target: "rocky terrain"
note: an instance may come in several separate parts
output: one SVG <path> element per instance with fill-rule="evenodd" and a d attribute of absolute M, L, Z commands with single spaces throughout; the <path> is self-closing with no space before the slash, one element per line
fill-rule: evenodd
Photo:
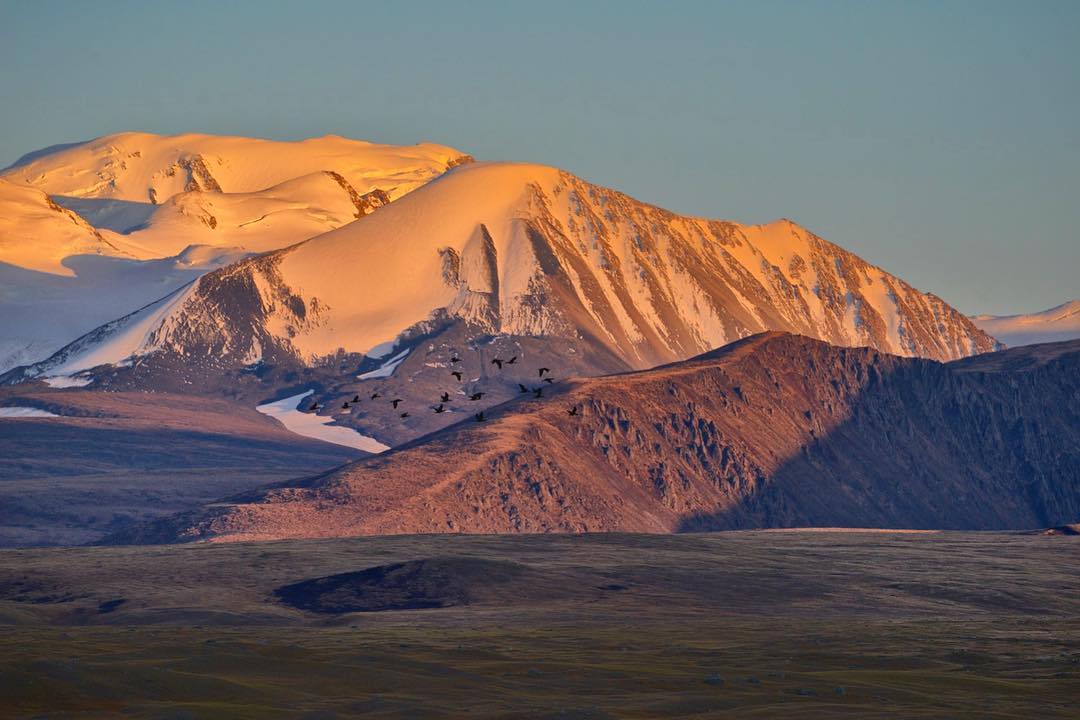
<path fill-rule="evenodd" d="M 790 334 L 768 332 L 693 359 L 647 371 L 579 381 L 552 388 L 544 398 L 513 401 L 490 410 L 484 423 L 467 421 L 384 454 L 303 481 L 286 483 L 114 535 L 110 541 L 126 543 L 265 539 L 435 532 L 658 532 L 799 526 L 986 529 L 1050 527 L 1076 521 L 1080 510 L 1080 342 L 1034 346 L 948 363 L 897 357 L 866 348 L 841 348 Z"/>

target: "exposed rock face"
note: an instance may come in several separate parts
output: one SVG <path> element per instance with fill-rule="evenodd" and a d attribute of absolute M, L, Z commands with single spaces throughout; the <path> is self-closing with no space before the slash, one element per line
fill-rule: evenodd
<path fill-rule="evenodd" d="M 1080 518 L 1080 341 L 1022 348 L 949 363 L 896 357 L 865 348 L 838 348 L 800 336 L 772 333 L 755 336 L 694 359 L 648 371 L 579 381 L 544 399 L 512 402 L 493 409 L 489 423 L 463 423 L 394 451 L 305 481 L 267 489 L 116 537 L 119 542 L 258 539 L 428 532 L 541 532 L 624 531 L 665 532 L 745 528 L 819 526 L 979 529 L 1034 528 L 1063 525 Z"/>
<path fill-rule="evenodd" d="M 333 179 L 348 195 L 356 210 L 355 218 L 359 218 L 389 203 L 392 198 L 383 190 L 376 188 L 362 195 L 339 173 L 332 171 L 326 171 L 327 175 Z"/>

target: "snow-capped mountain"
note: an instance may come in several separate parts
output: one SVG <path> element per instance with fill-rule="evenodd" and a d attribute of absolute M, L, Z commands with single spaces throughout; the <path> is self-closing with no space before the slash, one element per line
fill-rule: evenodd
<path fill-rule="evenodd" d="M 1009 346 L 1019 346 L 1039 343 L 1063 341 L 1080 338 L 1080 300 L 1073 300 L 1038 313 L 1003 316 L 978 315 L 971 318 L 976 326 Z"/>
<path fill-rule="evenodd" d="M 567 338 L 617 358 L 628 368 L 642 368 L 685 358 L 763 330 L 785 330 L 842 345 L 866 345 L 895 354 L 949 360 L 996 348 L 996 342 L 939 298 L 919 290 L 787 220 L 756 226 L 679 216 L 549 167 L 509 163 L 479 163 L 459 167 L 372 215 L 298 245 L 248 259 L 207 274 L 166 302 L 101 330 L 25 373 L 29 376 L 90 369 L 103 358 L 183 358 L 186 368 L 236 369 L 269 357 L 311 365 L 344 353 L 384 356 L 403 334 L 431 333 L 442 322 L 460 319 L 474 335 L 542 336 Z M 140 332 L 120 331 L 136 323 Z"/>
<path fill-rule="evenodd" d="M 361 195 L 380 188 L 394 199 L 421 185 L 462 159 L 464 154 L 446 146 L 427 143 L 410 146 L 383 145 L 335 136 L 313 138 L 297 142 L 282 142 L 251 138 L 190 134 L 167 136 L 131 132 L 114 134 L 44 154 L 36 153 L 23 157 L 3 173 L 7 180 L 42 189 L 51 196 L 158 204 L 182 192 L 252 193 L 301 177 L 325 171 L 337 172 Z M 120 230 L 125 223 L 86 215 L 96 225 Z M 115 206 L 106 214 L 104 201 L 97 206 L 107 218 L 120 214 Z"/>
<path fill-rule="evenodd" d="M 97 230 L 76 213 L 60 206 L 41 190 L 8 182 L 0 176 L 0 262 L 38 272 L 68 275 L 75 274 L 61 264 L 63 259 L 73 255 L 102 255 L 121 256 L 125 254 L 124 250 L 112 244 Z"/>
<path fill-rule="evenodd" d="M 0 370 L 41 359 L 93 328 L 170 293 L 203 273 L 250 254 L 280 248 L 340 227 L 407 193 L 470 157 L 450 148 L 430 143 L 401 148 L 327 136 L 294 143 L 202 135 L 160 136 L 141 133 L 124 133 L 29 155 L 0 175 Z"/>

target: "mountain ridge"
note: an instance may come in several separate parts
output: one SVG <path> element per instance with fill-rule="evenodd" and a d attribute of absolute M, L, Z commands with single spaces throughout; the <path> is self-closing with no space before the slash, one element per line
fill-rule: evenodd
<path fill-rule="evenodd" d="M 124 531 L 110 542 L 222 541 L 434 532 L 672 532 L 779 527 L 862 527 L 948 529 L 1023 529 L 1068 524 L 1080 516 L 1080 341 L 1000 352 L 945 364 L 883 354 L 869 348 L 842 348 L 785 333 L 765 333 L 744 339 L 695 359 L 653 369 L 569 382 L 552 390 L 550 399 L 514 401 L 489 409 L 487 423 L 463 422 L 408 443 L 388 453 L 318 475 L 235 496 L 195 512 Z"/>
<path fill-rule="evenodd" d="M 923 294 L 891 275 L 788 221 L 753 226 L 684 217 L 588 183 L 555 168 L 521 163 L 475 163 L 454 169 L 377 214 L 300 243 L 218 271 L 201 279 L 190 302 L 161 327 L 153 345 L 129 348 L 132 355 L 148 355 L 163 349 L 199 359 L 201 342 L 223 348 L 213 355 L 243 359 L 271 345 L 307 364 L 340 352 L 367 355 L 442 311 L 492 334 L 584 337 L 622 358 L 630 367 L 644 367 L 692 356 L 741 336 L 771 329 L 799 332 L 844 345 L 868 344 L 897 353 L 951 359 L 995 348 L 995 342 L 933 294 Z M 220 307 L 245 306 L 238 317 L 222 313 Z"/>

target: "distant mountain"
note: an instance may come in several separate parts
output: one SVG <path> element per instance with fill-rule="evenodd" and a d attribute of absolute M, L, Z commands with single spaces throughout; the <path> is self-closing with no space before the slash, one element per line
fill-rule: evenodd
<path fill-rule="evenodd" d="M 751 337 L 691 360 L 641 372 L 577 381 L 551 390 L 550 397 L 509 402 L 488 411 L 486 423 L 467 421 L 403 447 L 306 480 L 270 487 L 115 535 L 110 541 L 123 543 L 266 539 L 436 532 L 550 532 L 617 531 L 665 532 L 802 526 L 981 529 L 1036 528 L 1063 525 L 1080 518 L 1080 341 L 1003 351 L 949 363 L 892 356 L 868 348 L 841 348 L 790 334 L 770 333 Z"/>
<path fill-rule="evenodd" d="M 1037 313 L 1006 316 L 978 315 L 971 318 L 976 326 L 1009 346 L 1018 346 L 1080 338 L 1080 300 L 1072 300 L 1059 306 Z"/>
<path fill-rule="evenodd" d="M 996 342 L 950 306 L 790 222 L 751 226 L 679 216 L 548 167 L 505 163 L 479 163 L 457 168 L 377 214 L 295 246 L 225 267 L 198 280 L 140 342 L 111 350 L 108 355 L 140 357 L 145 368 L 183 356 L 185 368 L 238 369 L 259 359 L 315 365 L 343 354 L 378 357 L 403 341 L 456 319 L 471 326 L 473 336 L 561 337 L 617 358 L 630 369 L 686 358 L 764 329 L 796 332 L 842 345 L 866 345 L 898 354 L 950 359 L 994 349 Z M 83 344 L 27 371 L 26 376 L 48 374 L 61 364 L 68 370 L 89 369 L 98 352 Z M 99 342 L 114 342 L 106 332 Z"/>
<path fill-rule="evenodd" d="M 468 156 L 447 146 L 425 143 L 412 146 L 383 145 L 331 135 L 292 143 L 251 138 L 192 134 L 169 136 L 130 132 L 105 136 L 85 143 L 65 146 L 44 154 L 31 154 L 2 172 L 6 180 L 38 188 L 51 196 L 84 199 L 108 201 L 160 204 L 181 193 L 194 191 L 240 194 L 257 192 L 304 176 L 327 171 L 337 172 L 360 195 L 379 189 L 396 198 L 421 185 Z"/>
<path fill-rule="evenodd" d="M 0 174 L 0 279 L 5 291 L 0 298 L 0 370 L 43 359 L 67 343 L 102 324 L 160 298 L 207 271 L 254 253 L 280 248 L 342 226 L 411 191 L 452 166 L 471 159 L 454 149 L 432 144 L 398 148 L 329 136 L 295 143 L 202 135 L 160 136 L 141 133 L 124 133 L 33 153 Z"/>

